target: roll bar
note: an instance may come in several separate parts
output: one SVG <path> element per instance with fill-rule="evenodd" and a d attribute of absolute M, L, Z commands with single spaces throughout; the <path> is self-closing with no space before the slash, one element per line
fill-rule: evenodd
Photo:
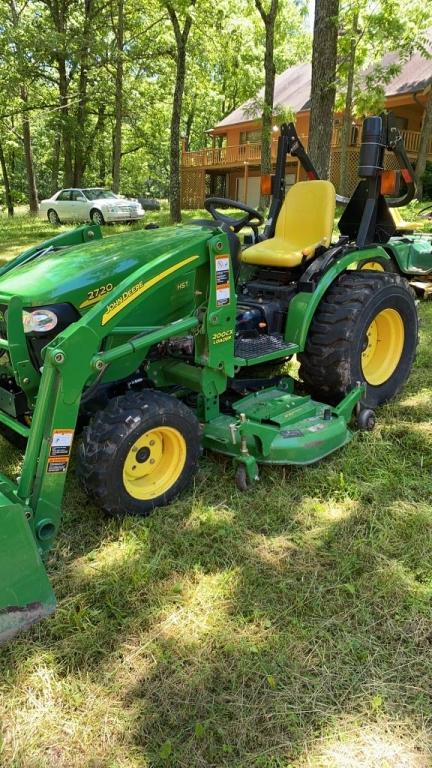
<path fill-rule="evenodd" d="M 392 235 L 393 224 L 390 222 L 388 208 L 405 206 L 413 199 L 415 192 L 414 173 L 393 113 L 382 113 L 381 115 L 366 118 L 363 124 L 359 161 L 359 173 L 360 181 L 353 195 L 349 198 L 336 194 L 336 202 L 347 207 L 341 219 L 340 232 L 355 238 L 358 245 L 362 246 L 374 240 L 384 241 Z M 263 235 L 265 239 L 274 236 L 277 219 L 285 197 L 285 168 L 288 155 L 297 158 L 310 180 L 319 180 L 319 175 L 298 135 L 294 123 L 282 123 L 278 146 L 275 173 L 272 177 L 272 197 L 268 219 Z M 394 153 L 407 188 L 405 194 L 396 198 L 385 198 L 381 191 L 385 152 L 390 151 Z"/>

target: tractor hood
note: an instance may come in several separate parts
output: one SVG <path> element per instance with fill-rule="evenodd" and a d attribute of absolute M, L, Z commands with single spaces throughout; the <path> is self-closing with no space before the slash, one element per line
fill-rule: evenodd
<path fill-rule="evenodd" d="M 217 228 L 190 226 L 168 227 L 152 230 L 143 230 L 112 236 L 65 248 L 42 255 L 24 264 L 19 264 L 0 278 L 0 295 L 6 299 L 15 295 L 22 297 L 24 306 L 28 307 L 67 302 L 78 308 L 87 305 L 89 293 L 107 286 L 109 291 L 116 286 L 130 273 L 147 263 L 169 253 L 189 254 L 194 250 L 200 253 Z"/>

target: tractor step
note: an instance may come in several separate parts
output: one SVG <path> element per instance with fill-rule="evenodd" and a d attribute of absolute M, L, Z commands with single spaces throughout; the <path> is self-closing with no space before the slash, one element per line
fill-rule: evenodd
<path fill-rule="evenodd" d="M 272 334 L 274 335 L 261 334 L 256 337 L 240 337 L 235 340 L 235 357 L 248 361 L 253 359 L 255 363 L 257 358 L 271 359 L 285 356 L 289 356 L 297 351 L 297 346 L 286 342 L 281 335 Z"/>
<path fill-rule="evenodd" d="M 10 640 L 17 632 L 26 629 L 34 623 L 54 612 L 56 604 L 54 594 L 45 571 L 27 516 L 29 509 L 25 505 L 12 502 L 5 494 L 0 492 L 0 644 Z"/>

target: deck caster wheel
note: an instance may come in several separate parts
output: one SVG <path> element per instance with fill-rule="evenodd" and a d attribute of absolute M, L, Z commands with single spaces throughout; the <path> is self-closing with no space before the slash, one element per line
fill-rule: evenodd
<path fill-rule="evenodd" d="M 252 480 L 249 475 L 245 464 L 240 463 L 236 469 L 235 478 L 235 482 L 238 489 L 242 492 L 246 492 L 250 490 L 258 479 L 258 471 L 256 471 L 256 475 Z"/>
<path fill-rule="evenodd" d="M 362 409 L 359 413 L 357 417 L 357 425 L 359 430 L 364 431 L 372 431 L 375 427 L 376 421 L 375 412 L 371 409 Z"/>
<path fill-rule="evenodd" d="M 251 482 L 247 476 L 246 467 L 242 464 L 240 464 L 237 469 L 235 475 L 235 482 L 238 489 L 242 492 L 247 492 L 251 487 Z"/>

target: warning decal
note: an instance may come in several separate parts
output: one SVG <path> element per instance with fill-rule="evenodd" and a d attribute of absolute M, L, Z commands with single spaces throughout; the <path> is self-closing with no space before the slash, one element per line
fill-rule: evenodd
<path fill-rule="evenodd" d="M 230 303 L 230 272 L 229 257 L 226 255 L 216 256 L 216 302 L 218 307 Z"/>
<path fill-rule="evenodd" d="M 47 473 L 65 473 L 68 468 L 69 459 L 56 459 L 48 458 Z"/>
<path fill-rule="evenodd" d="M 70 429 L 59 429 L 53 431 L 51 442 L 47 468 L 47 473 L 59 473 L 66 472 L 68 467 L 74 434 L 74 430 Z"/>
<path fill-rule="evenodd" d="M 54 430 L 53 433 L 51 442 L 50 457 L 69 457 L 71 450 L 74 433 L 74 430 L 70 429 L 63 430 Z"/>

